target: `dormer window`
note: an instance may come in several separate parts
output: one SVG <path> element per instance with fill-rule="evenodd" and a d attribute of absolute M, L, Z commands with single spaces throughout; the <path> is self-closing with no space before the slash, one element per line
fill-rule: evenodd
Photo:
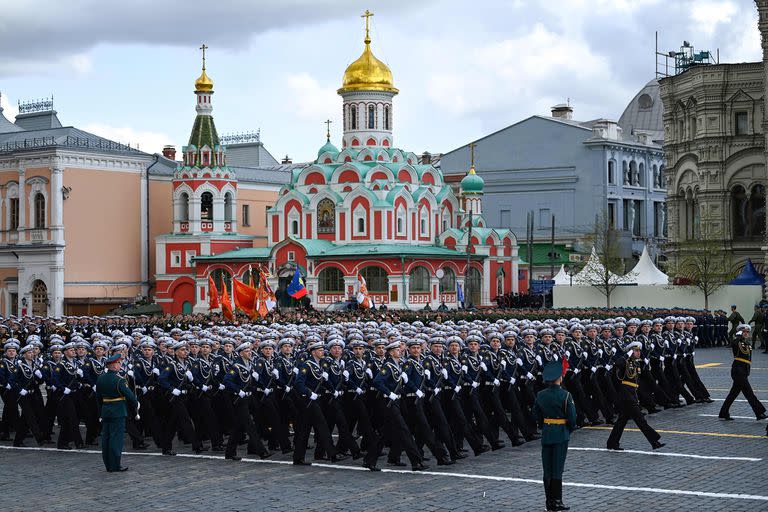
<path fill-rule="evenodd" d="M 406 218 L 405 209 L 401 207 L 397 211 L 397 236 L 404 236 L 406 233 Z"/>
<path fill-rule="evenodd" d="M 210 154 L 207 150 L 202 153 L 202 163 L 203 167 L 209 166 L 210 164 Z"/>

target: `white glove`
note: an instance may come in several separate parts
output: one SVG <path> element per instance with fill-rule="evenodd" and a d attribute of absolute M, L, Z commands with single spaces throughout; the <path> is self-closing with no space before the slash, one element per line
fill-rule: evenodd
<path fill-rule="evenodd" d="M 533 373 L 532 375 L 529 371 L 526 375 L 526 378 L 530 380 L 534 379 Z"/>
<path fill-rule="evenodd" d="M 664 356 L 660 356 L 660 359 L 662 362 L 665 361 L 666 357 Z"/>
<path fill-rule="evenodd" d="M 241 389 L 238 393 L 238 395 L 240 398 L 244 398 L 246 395 L 247 394 L 243 391 Z"/>
<path fill-rule="evenodd" d="M 279 370 L 275 368 L 274 368 L 271 373 L 275 378 L 279 378 Z"/>
<path fill-rule="evenodd" d="M 664 342 L 666 348 L 669 348 L 669 342 L 670 341 L 666 340 Z"/>
<path fill-rule="evenodd" d="M 603 351 L 602 349 L 598 349 L 598 355 L 602 356 L 604 352 Z"/>
<path fill-rule="evenodd" d="M 537 362 L 541 365 L 542 363 L 541 357 L 538 355 L 537 354 L 536 358 L 535 358 Z"/>
<path fill-rule="evenodd" d="M 142 389 L 142 393 L 145 394 L 149 391 L 148 390 L 146 386 L 144 386 L 140 389 Z"/>
<path fill-rule="evenodd" d="M 502 359 L 500 364 L 502 368 L 506 368 L 507 364 L 507 363 L 506 359 Z"/>
<path fill-rule="evenodd" d="M 565 355 L 568 359 L 569 358 L 571 354 L 570 351 L 565 351 Z"/>
<path fill-rule="evenodd" d="M 408 378 L 407 374 L 403 372 L 402 374 L 401 372 L 401 379 L 403 383 L 408 383 Z"/>
<path fill-rule="evenodd" d="M 251 374 L 255 381 L 257 381 L 259 380 L 259 376 L 258 372 L 254 371 L 253 370 L 252 374 Z"/>
<path fill-rule="evenodd" d="M 480 368 L 481 368 L 485 371 L 487 371 L 487 365 L 483 362 L 480 363 Z"/>
<path fill-rule="evenodd" d="M 584 358 L 588 357 L 588 353 L 586 352 L 582 352 L 582 357 Z"/>
<path fill-rule="evenodd" d="M 516 379 L 513 377 L 510 379 L 510 383 L 514 385 L 516 383 Z"/>
<path fill-rule="evenodd" d="M 434 395 L 437 395 L 440 391 L 442 389 L 438 388 L 435 388 L 434 391 Z"/>
<path fill-rule="evenodd" d="M 76 374 L 81 377 L 83 376 L 83 372 L 81 368 L 79 368 L 76 370 Z"/>
<path fill-rule="evenodd" d="M 673 356 L 673 360 L 676 360 L 677 358 L 677 354 L 674 354 Z"/>
<path fill-rule="evenodd" d="M 614 347 L 611 348 L 611 353 L 614 354 L 617 352 L 617 349 Z"/>
<path fill-rule="evenodd" d="M 194 379 L 194 377 L 191 371 L 187 370 L 185 373 L 186 376 L 189 381 L 192 382 Z"/>
<path fill-rule="evenodd" d="M 202 387 L 202 391 L 205 392 L 207 392 L 210 388 L 210 386 L 204 385 Z"/>
<path fill-rule="evenodd" d="M 427 379 L 431 378 L 431 372 L 427 369 L 425 369 L 424 372 L 424 374 Z"/>
<path fill-rule="evenodd" d="M 573 370 L 574 374 L 576 374 L 580 373 L 580 369 L 577 368 Z"/>
<path fill-rule="evenodd" d="M 416 390 L 416 392 L 415 393 L 418 398 L 422 398 L 424 395 L 424 393 L 420 390 Z"/>
<path fill-rule="evenodd" d="M 521 359 L 519 358 L 518 357 L 515 361 L 517 365 L 522 365 L 523 363 Z"/>
<path fill-rule="evenodd" d="M 465 373 L 469 372 L 468 371 L 468 367 L 466 365 L 462 365 L 461 368 L 461 370 Z"/>
<path fill-rule="evenodd" d="M 179 389 L 175 388 L 172 390 L 172 394 L 173 396 L 177 396 L 181 395 L 181 391 Z"/>
<path fill-rule="evenodd" d="M 270 388 L 265 388 L 263 391 L 264 395 L 267 396 L 272 392 L 272 389 Z"/>
<path fill-rule="evenodd" d="M 225 389 L 225 386 L 224 385 L 220 383 L 219 385 L 219 389 L 220 391 Z"/>
<path fill-rule="evenodd" d="M 6 384 L 6 388 L 7 390 L 11 390 L 11 386 L 10 384 Z M 55 392 L 55 385 L 53 388 Z"/>
<path fill-rule="evenodd" d="M 96 392 L 96 385 L 92 385 L 94 386 L 91 386 L 94 392 Z M 54 388 L 53 390 L 55 391 L 55 386 L 52 388 Z"/>
<path fill-rule="evenodd" d="M 38 369 L 34 371 L 34 375 L 39 378 L 41 378 L 43 377 L 42 372 Z"/>
<path fill-rule="evenodd" d="M 296 375 L 298 375 L 299 371 L 298 367 L 294 367 L 293 369 L 293 373 Z"/>
<path fill-rule="evenodd" d="M 327 381 L 329 378 L 329 376 L 327 372 L 322 372 L 321 376 L 322 376 L 323 379 Z"/>
<path fill-rule="evenodd" d="M 355 390 L 355 393 L 358 395 L 362 395 L 364 392 L 361 388 L 357 387 Z"/>
<path fill-rule="evenodd" d="M 128 370 L 127 373 L 128 376 L 133 378 L 134 377 L 134 373 L 133 370 Z"/>
<path fill-rule="evenodd" d="M 594 374 L 595 373 L 597 369 L 595 369 L 597 368 L 593 366 L 592 368 L 591 366 L 591 370 Z"/>
<path fill-rule="evenodd" d="M 471 387 L 474 389 L 478 387 L 479 385 L 480 384 L 476 381 L 474 381 L 471 383 Z"/>
<path fill-rule="evenodd" d="M 493 384 L 494 386 L 498 386 L 500 385 L 500 381 L 498 379 L 494 379 Z"/>
<path fill-rule="evenodd" d="M 309 399 L 313 401 L 317 400 L 318 396 L 316 393 L 312 392 L 309 397 Z"/>
<path fill-rule="evenodd" d="M 373 379 L 373 375 L 371 370 L 370 368 L 366 368 L 365 373 L 367 374 L 369 378 Z"/>
<path fill-rule="evenodd" d="M 395 393 L 391 392 L 390 393 L 388 396 L 389 399 L 393 401 L 397 400 L 399 397 Z"/>
<path fill-rule="evenodd" d="M 160 374 L 160 370 L 157 368 L 153 368 L 151 372 L 157 376 L 161 375 Z"/>
<path fill-rule="evenodd" d="M 697 341 L 699 340 L 699 337 L 698 336 L 694 336 L 694 340 Z"/>
<path fill-rule="evenodd" d="M 26 396 L 28 393 L 29 392 L 25 389 L 21 389 L 19 393 L 21 397 L 22 396 Z"/>
<path fill-rule="evenodd" d="M 644 361 L 646 365 L 649 364 L 650 360 L 647 358 L 645 358 Z"/>
<path fill-rule="evenodd" d="M 694 350 L 691 354 L 691 356 L 695 356 L 695 352 Z"/>
<path fill-rule="evenodd" d="M 347 370 L 343 370 L 342 374 L 345 379 L 345 380 L 349 380 L 349 376 L 350 376 L 349 372 Z"/>
<path fill-rule="evenodd" d="M 291 386 L 286 386 L 285 389 L 285 393 L 290 393 L 291 389 L 292 389 Z"/>
<path fill-rule="evenodd" d="M 444 379 L 448 378 L 448 374 L 447 369 L 443 368 L 441 371 L 442 374 Z"/>
<path fill-rule="evenodd" d="M 71 393 L 71 389 L 67 387 L 65 387 L 63 393 L 65 395 L 69 395 Z M 22 390 L 25 391 L 27 390 Z"/>
<path fill-rule="evenodd" d="M 605 367 L 606 371 L 610 371 L 612 367 L 612 365 L 606 365 Z"/>
<path fill-rule="evenodd" d="M 462 388 L 458 385 L 454 388 L 454 392 L 457 393 L 459 393 L 461 389 Z"/>

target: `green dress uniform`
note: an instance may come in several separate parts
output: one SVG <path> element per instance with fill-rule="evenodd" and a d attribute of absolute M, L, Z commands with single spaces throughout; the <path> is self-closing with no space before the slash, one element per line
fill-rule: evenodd
<path fill-rule="evenodd" d="M 562 503 L 562 477 L 567 453 L 570 434 L 576 427 L 577 415 L 572 395 L 559 385 L 552 383 L 562 375 L 562 365 L 558 362 L 548 363 L 545 369 L 545 380 L 551 382 L 549 386 L 538 393 L 534 406 L 537 422 L 542 428 L 541 442 L 542 450 L 543 477 L 547 501 L 547 510 L 567 510 Z"/>
<path fill-rule="evenodd" d="M 104 372 L 98 379 L 96 385 L 96 393 L 102 424 L 101 436 L 102 456 L 107 472 L 121 471 L 121 456 L 124 442 L 125 424 L 127 413 L 126 400 L 135 407 L 137 403 L 136 395 L 128 388 L 126 380 L 113 371 L 109 370 Z"/>

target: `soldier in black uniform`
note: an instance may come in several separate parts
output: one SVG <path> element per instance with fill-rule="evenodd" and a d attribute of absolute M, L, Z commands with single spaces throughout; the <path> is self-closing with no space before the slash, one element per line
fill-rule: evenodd
<path fill-rule="evenodd" d="M 766 409 L 756 397 L 748 379 L 752 360 L 752 346 L 750 338 L 751 327 L 747 324 L 741 324 L 734 335 L 731 346 L 734 358 L 731 370 L 732 386 L 720 410 L 719 417 L 725 420 L 732 420 L 728 410 L 740 392 L 744 394 L 758 420 L 767 418 Z"/>

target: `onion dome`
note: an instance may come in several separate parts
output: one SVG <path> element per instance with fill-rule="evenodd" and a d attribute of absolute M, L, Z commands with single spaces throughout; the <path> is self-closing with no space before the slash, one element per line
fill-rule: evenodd
<path fill-rule="evenodd" d="M 484 187 L 484 180 L 477 174 L 473 165 L 470 170 L 466 176 L 461 180 L 461 189 L 463 193 L 478 194 L 482 194 Z"/>
<path fill-rule="evenodd" d="M 370 46 L 371 40 L 369 34 L 368 17 L 373 15 L 366 10 L 366 14 L 362 16 L 366 18 L 366 35 L 364 40 L 365 46 L 364 50 L 360 57 L 349 65 L 345 71 L 342 82 L 342 87 L 337 91 L 339 94 L 351 91 L 384 91 L 396 94 L 400 91 L 394 87 L 392 73 L 389 67 L 373 55 Z"/>

